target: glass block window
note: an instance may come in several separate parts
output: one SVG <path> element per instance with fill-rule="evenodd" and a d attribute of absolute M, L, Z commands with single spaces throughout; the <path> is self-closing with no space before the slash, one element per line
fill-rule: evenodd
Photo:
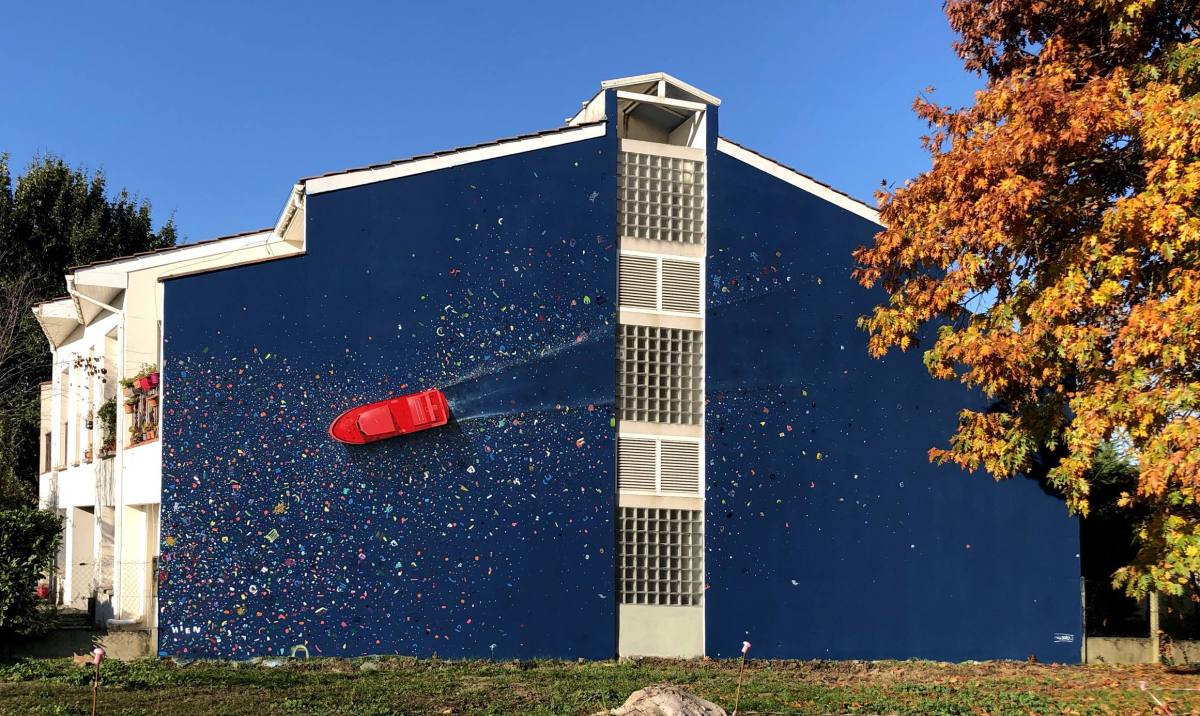
<path fill-rule="evenodd" d="M 622 324 L 618 328 L 618 356 L 619 366 L 618 401 L 619 417 L 624 420 L 691 425 L 699 425 L 703 414 L 703 383 L 702 332 L 693 330 Z"/>
<path fill-rule="evenodd" d="M 620 507 L 619 512 L 619 540 L 618 555 L 621 604 L 696 606 L 701 604 L 703 593 L 703 534 L 702 511 L 696 510 Z"/>
<path fill-rule="evenodd" d="M 696 244 L 703 243 L 704 191 L 704 169 L 702 161 L 630 152 L 620 152 L 618 183 L 618 226 L 622 236 Z"/>

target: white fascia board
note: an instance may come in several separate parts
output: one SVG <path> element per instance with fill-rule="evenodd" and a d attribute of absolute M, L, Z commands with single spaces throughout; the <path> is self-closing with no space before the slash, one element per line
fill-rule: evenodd
<path fill-rule="evenodd" d="M 69 283 L 74 276 L 74 281 L 77 286 L 84 285 L 110 288 L 124 290 L 126 286 L 126 270 L 118 270 L 107 265 L 78 270 L 67 278 Z"/>
<path fill-rule="evenodd" d="M 363 169 L 346 173 L 310 179 L 305 182 L 305 194 L 310 195 L 339 190 L 458 166 L 605 136 L 608 124 L 598 124 L 559 131 L 551 134 L 463 150 L 443 155 L 408 161 L 373 169 Z"/>
<path fill-rule="evenodd" d="M 718 138 L 717 150 L 805 191 L 817 197 L 881 226 L 882 228 L 879 212 L 867 204 L 830 188 L 794 170 L 722 138 Z"/>
<path fill-rule="evenodd" d="M 664 106 L 687 110 L 693 112 L 707 110 L 707 105 L 700 103 L 664 97 L 660 97 L 634 92 L 618 90 L 617 95 L 618 99 L 622 99 L 651 104 L 656 104 Z"/>
<path fill-rule="evenodd" d="M 169 251 L 110 262 L 96 267 L 79 269 L 73 274 L 75 285 L 91 285 L 123 289 L 127 288 L 127 277 L 129 273 L 162 266 L 201 259 L 265 243 L 273 237 L 271 229 L 261 232 L 201 243 L 193 246 L 184 245 Z"/>
<path fill-rule="evenodd" d="M 303 183 L 297 183 L 292 189 L 278 219 L 271 234 L 282 241 L 295 216 L 303 206 L 303 201 L 305 190 Z"/>
<path fill-rule="evenodd" d="M 78 313 L 75 302 L 70 297 L 66 297 L 52 301 L 38 304 L 34 306 L 34 312 L 37 316 L 49 319 L 67 319 L 81 322 L 81 318 Z"/>
<path fill-rule="evenodd" d="M 581 108 L 577 113 L 566 121 L 567 125 L 575 126 L 584 123 L 605 119 L 604 114 L 604 94 L 601 90 L 589 100 L 582 103 Z"/>
<path fill-rule="evenodd" d="M 672 84 L 688 93 L 703 99 L 706 103 L 718 107 L 721 103 L 720 99 L 664 72 L 646 74 L 619 78 L 603 81 L 601 85 L 602 89 L 611 89 L 634 85 L 663 81 Z"/>

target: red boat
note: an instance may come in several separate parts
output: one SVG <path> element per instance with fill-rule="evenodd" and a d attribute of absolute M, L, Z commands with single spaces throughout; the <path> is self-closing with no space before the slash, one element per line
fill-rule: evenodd
<path fill-rule="evenodd" d="M 403 396 L 355 407 L 339 415 L 330 425 L 329 434 L 333 439 L 350 444 L 364 444 L 445 425 L 449 419 L 450 412 L 447 400 L 441 391 L 435 388 Z"/>

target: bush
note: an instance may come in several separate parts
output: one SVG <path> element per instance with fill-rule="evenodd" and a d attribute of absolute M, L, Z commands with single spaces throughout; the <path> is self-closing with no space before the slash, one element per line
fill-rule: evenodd
<path fill-rule="evenodd" d="M 37 582 L 49 569 L 62 539 L 62 518 L 55 514 L 31 508 L 0 510 L 0 635 L 33 635 L 44 631 L 48 625 L 38 609 L 39 600 L 35 593 Z"/>

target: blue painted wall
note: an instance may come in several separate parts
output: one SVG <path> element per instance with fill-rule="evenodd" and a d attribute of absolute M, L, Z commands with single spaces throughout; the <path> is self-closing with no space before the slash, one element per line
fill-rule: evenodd
<path fill-rule="evenodd" d="M 233 657 L 288 653 L 301 644 L 311 656 L 397 653 L 451 657 L 609 657 L 615 653 L 613 550 L 615 203 L 615 142 L 612 136 L 310 197 L 306 256 L 173 280 L 166 283 L 164 455 L 160 648 L 164 654 Z M 325 433 L 331 420 L 348 407 L 431 386 L 445 389 L 455 418 L 447 428 L 358 448 L 335 443 Z"/>
<path fill-rule="evenodd" d="M 878 227 L 723 154 L 710 153 L 709 312 L 707 318 L 707 653 L 713 656 L 735 656 L 743 639 L 753 642 L 752 656 L 804 658 L 1022 658 L 1035 653 L 1043 661 L 1078 661 L 1080 635 L 1078 529 L 1060 502 L 1027 478 L 996 484 L 988 476 L 929 464 L 926 450 L 945 444 L 968 397 L 958 385 L 930 380 L 916 350 L 875 361 L 865 353 L 865 334 L 854 324 L 882 295 L 862 290 L 851 278 L 851 249 L 868 242 Z"/>

